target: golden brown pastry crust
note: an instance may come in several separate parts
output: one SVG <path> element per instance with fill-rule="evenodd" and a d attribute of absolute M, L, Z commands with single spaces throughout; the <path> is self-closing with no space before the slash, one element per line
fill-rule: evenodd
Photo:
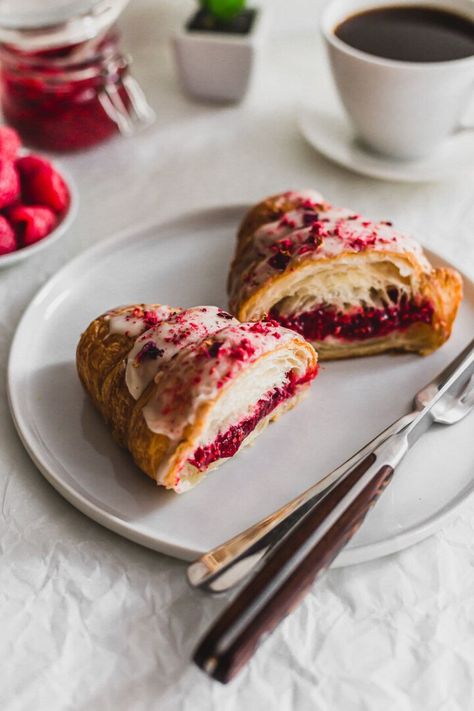
<path fill-rule="evenodd" d="M 302 201 L 301 194 L 288 192 L 269 197 L 251 208 L 244 217 L 238 231 L 236 247 L 228 278 L 230 309 L 240 320 L 251 320 L 263 318 L 278 301 L 283 289 L 304 270 L 317 270 L 325 265 L 336 269 L 340 265 L 350 265 L 351 260 L 359 260 L 362 252 L 370 256 L 371 246 L 364 250 L 342 250 L 336 255 L 319 254 L 316 261 L 312 253 L 290 260 L 288 266 L 282 271 L 271 271 L 251 288 L 247 288 L 248 276 L 261 258 L 257 244 L 258 230 L 278 221 L 293 211 L 300 209 Z M 437 349 L 449 338 L 462 297 L 462 281 L 458 272 L 449 268 L 434 268 L 427 264 L 425 256 L 405 249 L 401 251 L 396 241 L 395 250 L 387 240 L 387 246 L 378 245 L 376 249 L 378 255 L 389 261 L 404 260 L 413 274 L 413 281 L 418 284 L 416 296 L 431 303 L 434 309 L 432 323 L 415 323 L 403 330 L 383 337 L 356 341 L 311 341 L 318 351 L 320 360 L 325 360 L 376 354 L 389 350 L 412 351 L 425 356 Z M 332 209 L 321 199 L 322 211 Z"/>
<path fill-rule="evenodd" d="M 108 416 L 110 407 L 109 400 L 104 401 L 103 392 L 103 386 L 107 377 L 117 364 L 121 363 L 133 345 L 135 339 L 120 333 L 110 333 L 109 321 L 111 316 L 128 313 L 131 307 L 123 306 L 112 310 L 93 320 L 82 335 L 77 348 L 76 357 L 77 370 L 82 383 L 95 405 L 107 420 L 111 419 Z"/>

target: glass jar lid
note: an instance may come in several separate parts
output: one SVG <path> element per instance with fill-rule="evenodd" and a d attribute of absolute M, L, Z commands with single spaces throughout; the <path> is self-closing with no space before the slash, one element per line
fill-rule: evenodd
<path fill-rule="evenodd" d="M 27 51 L 45 49 L 84 41 L 98 36 L 114 23 L 129 0 L 21 0 L 0 0 L 0 42 L 9 43 Z"/>

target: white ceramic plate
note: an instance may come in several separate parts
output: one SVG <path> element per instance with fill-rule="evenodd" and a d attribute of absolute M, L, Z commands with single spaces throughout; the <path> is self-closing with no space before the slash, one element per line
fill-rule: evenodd
<path fill-rule="evenodd" d="M 366 150 L 356 139 L 353 129 L 339 102 L 328 93 L 325 106 L 302 106 L 299 112 L 298 119 L 299 127 L 306 140 L 320 153 L 334 162 L 355 172 L 385 180 L 408 182 L 437 182 L 472 175 L 474 170 L 474 131 L 470 130 L 461 131 L 451 137 L 432 155 L 426 158 L 410 161 L 391 159 Z"/>
<path fill-rule="evenodd" d="M 164 553 L 190 560 L 276 509 L 324 475 L 411 406 L 411 395 L 433 377 L 468 341 L 474 330 L 474 285 L 466 280 L 466 297 L 451 341 L 435 354 L 425 359 L 410 355 L 385 356 L 324 364 L 309 396 L 302 404 L 267 429 L 256 443 L 220 468 L 190 492 L 180 496 L 160 489 L 136 468 L 126 452 L 119 449 L 83 392 L 75 371 L 75 348 L 80 334 L 91 320 L 109 307 L 126 303 L 159 301 L 177 305 L 216 304 L 226 306 L 225 283 L 237 225 L 243 213 L 243 205 L 198 212 L 168 223 L 116 237 L 81 255 L 56 274 L 31 302 L 20 323 L 11 349 L 8 377 L 10 405 L 19 434 L 35 463 L 51 484 L 82 512 L 119 534 Z M 427 536 L 444 523 L 473 491 L 474 442 L 472 417 L 450 428 L 433 428 L 408 455 L 392 483 L 355 538 L 336 560 L 341 566 L 393 552 Z"/>
<path fill-rule="evenodd" d="M 0 268 L 8 267 L 35 255 L 52 245 L 62 237 L 70 227 L 77 214 L 78 206 L 78 192 L 74 181 L 68 172 L 59 164 L 53 160 L 53 165 L 65 180 L 69 190 L 70 198 L 70 202 L 68 210 L 52 232 L 41 240 L 30 246 L 22 248 L 4 255 L 0 255 Z M 23 150 L 20 155 L 28 155 L 29 152 Z"/>

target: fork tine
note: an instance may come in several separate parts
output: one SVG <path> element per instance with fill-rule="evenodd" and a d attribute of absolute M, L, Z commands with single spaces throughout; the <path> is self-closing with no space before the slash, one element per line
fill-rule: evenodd
<path fill-rule="evenodd" d="M 472 375 L 462 392 L 459 398 L 461 402 L 469 407 L 474 407 L 474 375 Z"/>

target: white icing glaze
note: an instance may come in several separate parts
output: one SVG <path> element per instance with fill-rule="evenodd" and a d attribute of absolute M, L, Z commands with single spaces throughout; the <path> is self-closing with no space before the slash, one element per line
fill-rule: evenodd
<path fill-rule="evenodd" d="M 228 326 L 238 324 L 238 321 L 218 307 L 212 306 L 200 306 L 169 314 L 168 318 L 162 321 L 139 336 L 128 356 L 125 377 L 127 386 L 132 397 L 138 399 L 148 385 L 167 362 L 183 349 L 193 344 L 197 344 L 211 334 L 215 333 Z"/>
<path fill-rule="evenodd" d="M 106 317 L 109 322 L 109 333 L 129 336 L 133 338 L 138 336 L 150 328 L 152 324 L 147 321 L 147 316 L 152 315 L 152 321 L 154 316 L 160 321 L 167 318 L 173 313 L 178 310 L 166 305 L 162 305 L 158 306 L 154 305 L 140 304 L 120 313 L 115 310 L 109 312 Z"/>
<path fill-rule="evenodd" d="M 293 331 L 271 323 L 244 323 L 230 326 L 209 337 L 198 345 L 194 344 L 181 350 L 165 367 L 162 378 L 158 381 L 155 393 L 143 410 L 143 415 L 150 430 L 167 436 L 175 443 L 179 442 L 187 426 L 194 422 L 197 411 L 203 403 L 214 401 L 221 390 L 231 383 L 241 370 L 250 366 L 262 355 L 274 351 L 277 346 L 286 344 L 295 339 L 296 335 Z"/>
<path fill-rule="evenodd" d="M 335 257 L 344 253 L 355 254 L 369 250 L 373 253 L 393 252 L 402 255 L 408 253 L 413 253 L 424 270 L 430 271 L 431 267 L 424 255 L 421 246 L 412 238 L 393 229 L 389 223 L 383 222 L 375 223 L 345 208 L 335 208 L 327 203 L 316 193 L 312 200 L 307 197 L 311 191 L 302 191 L 298 193 L 285 193 L 282 198 L 300 199 L 301 204 L 285 214 L 278 220 L 265 224 L 258 229 L 249 247 L 250 253 L 242 258 L 243 270 L 234 281 L 231 302 L 235 300 L 237 290 L 239 300 L 245 299 L 262 285 L 268 278 L 294 267 L 303 260 L 318 261 Z"/>

